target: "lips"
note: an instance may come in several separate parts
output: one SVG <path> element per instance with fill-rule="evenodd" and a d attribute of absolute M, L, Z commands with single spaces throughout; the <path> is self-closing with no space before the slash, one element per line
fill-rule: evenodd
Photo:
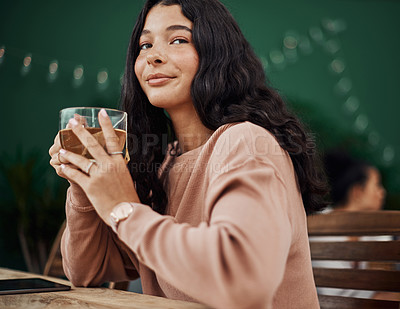
<path fill-rule="evenodd" d="M 157 74 L 150 74 L 146 79 L 149 85 L 160 85 L 165 83 L 172 79 L 176 78 L 174 77 L 159 73 L 155 73 Z"/>

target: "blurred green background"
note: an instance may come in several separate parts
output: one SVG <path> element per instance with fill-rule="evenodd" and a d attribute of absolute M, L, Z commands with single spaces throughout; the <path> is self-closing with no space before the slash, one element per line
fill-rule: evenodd
<path fill-rule="evenodd" d="M 85 106 L 118 107 L 121 76 L 123 72 L 128 40 L 142 1 L 124 0 L 87 2 L 74 0 L 64 1 L 39 0 L 35 1 L 20 0 L 8 1 L 0 0 L 0 104 L 1 108 L 0 179 L 0 266 L 41 271 L 51 243 L 64 217 L 64 203 L 66 182 L 58 178 L 48 165 L 49 157 L 47 152 L 58 129 L 58 111 L 64 107 Z M 398 92 L 400 61 L 399 56 L 400 2 L 372 0 L 300 1 L 291 0 L 255 1 L 224 0 L 262 61 L 269 79 L 315 133 L 318 146 L 322 151 L 338 146 L 346 148 L 355 156 L 365 159 L 378 166 L 383 175 L 383 182 L 388 192 L 385 209 L 400 209 L 400 142 L 397 136 L 400 126 L 398 119 Z"/>

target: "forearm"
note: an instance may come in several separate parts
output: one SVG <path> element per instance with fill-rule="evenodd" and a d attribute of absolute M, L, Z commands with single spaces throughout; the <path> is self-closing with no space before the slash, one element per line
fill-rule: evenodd
<path fill-rule="evenodd" d="M 61 242 L 61 250 L 63 258 L 63 262 L 64 272 L 74 285 L 79 286 L 95 286 L 107 281 L 122 281 L 137 277 L 137 275 L 131 262 L 126 265 L 128 258 L 123 259 L 124 252 L 117 244 L 115 235 L 110 229 L 100 218 L 94 209 L 82 195 L 74 188 L 69 188 L 67 196 L 66 208 L 67 224 Z"/>

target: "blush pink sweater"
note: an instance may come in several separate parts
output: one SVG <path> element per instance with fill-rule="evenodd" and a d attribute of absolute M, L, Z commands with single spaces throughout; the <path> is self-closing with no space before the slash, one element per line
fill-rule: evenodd
<path fill-rule="evenodd" d="M 81 189 L 75 185 L 69 187 L 66 204 L 67 226 L 62 239 L 62 249 L 64 272 L 75 286 L 95 286 L 107 281 L 120 281 L 134 279 L 140 275 L 144 293 L 176 299 L 198 302 L 217 308 L 319 308 L 312 272 L 305 213 L 293 166 L 289 156 L 267 130 L 248 122 L 221 126 L 203 146 L 178 156 L 167 155 L 163 166 L 169 166 L 167 191 L 169 202 L 166 215 L 160 215 L 146 205 L 134 204 L 134 210 L 128 218 L 120 223 L 116 234 L 100 219 Z"/>

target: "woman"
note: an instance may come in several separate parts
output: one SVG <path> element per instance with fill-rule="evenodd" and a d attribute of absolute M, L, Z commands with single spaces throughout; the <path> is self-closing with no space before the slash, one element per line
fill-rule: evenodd
<path fill-rule="evenodd" d="M 298 120 L 286 110 L 284 103 L 277 93 L 265 85 L 265 78 L 262 66 L 230 14 L 218 0 L 150 0 L 145 3 L 134 28 L 129 47 L 122 96 L 122 108 L 128 112 L 130 132 L 134 146 L 130 150 L 131 161 L 126 169 L 122 156 L 107 154 L 82 127 L 71 121 L 74 132 L 88 148 L 97 163 L 93 165 L 84 158 L 61 149 L 57 136 L 50 152 L 51 162 L 58 174 L 70 180 L 66 206 L 67 226 L 61 242 L 65 274 L 76 285 L 98 285 L 106 281 L 122 281 L 141 277 L 144 293 L 171 298 L 200 302 L 216 308 L 318 308 L 318 302 L 312 274 L 306 226 L 306 213 L 321 209 L 325 184 L 316 167 L 315 152 Z M 118 151 L 113 141 L 115 137 L 107 115 L 103 111 L 99 115 L 109 154 Z M 166 136 L 171 142 L 167 147 Z"/>
<path fill-rule="evenodd" d="M 378 169 L 364 162 L 353 159 L 346 153 L 339 150 L 329 152 L 325 156 L 325 164 L 326 170 L 331 186 L 331 192 L 332 206 L 335 210 L 352 211 L 362 211 L 381 210 L 386 196 L 386 192 L 381 183 L 381 176 Z"/>

